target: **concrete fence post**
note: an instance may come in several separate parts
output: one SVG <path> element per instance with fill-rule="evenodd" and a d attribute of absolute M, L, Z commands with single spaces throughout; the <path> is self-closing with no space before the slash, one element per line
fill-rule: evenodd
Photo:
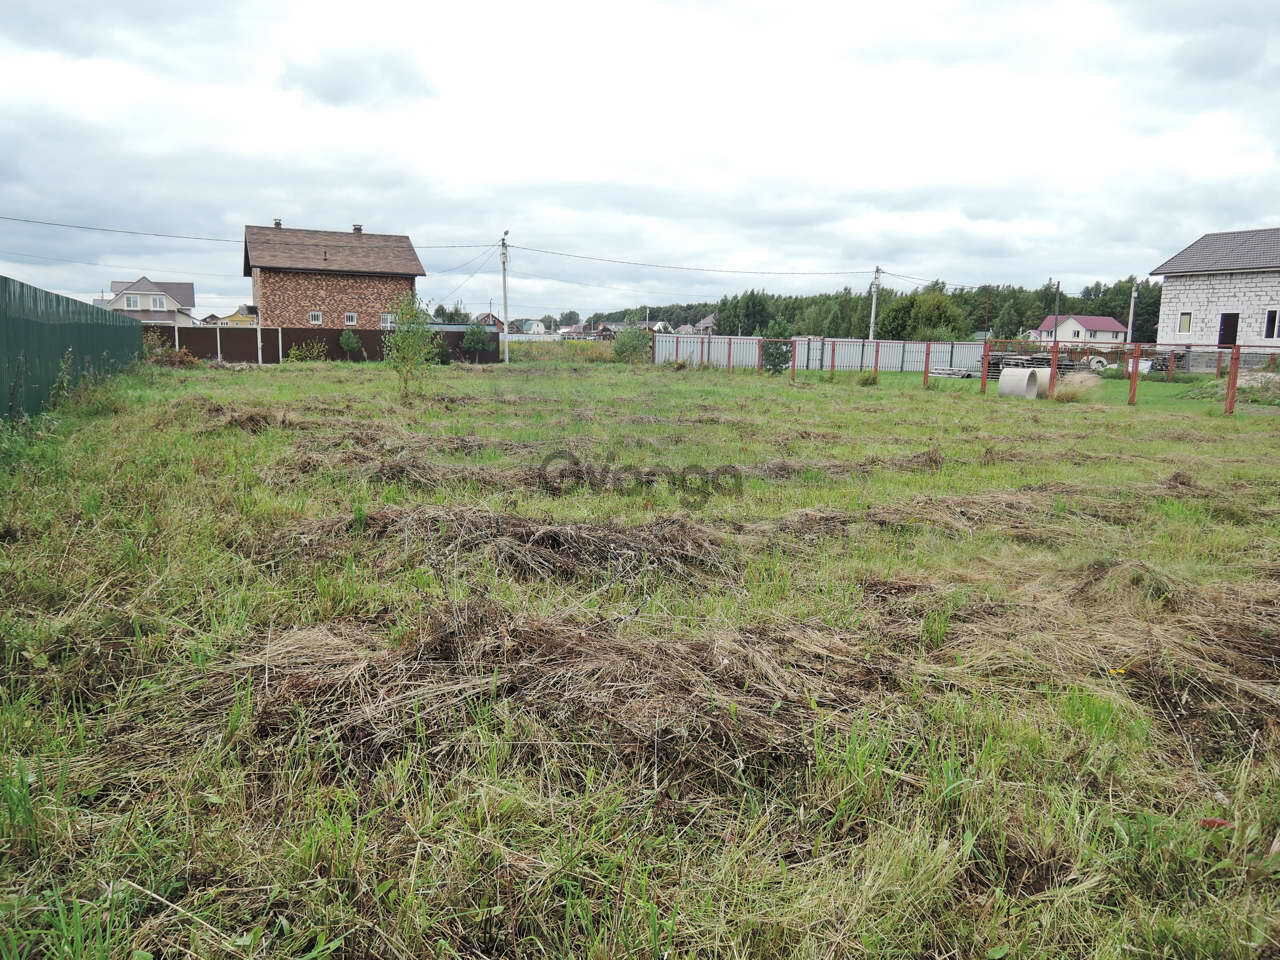
<path fill-rule="evenodd" d="M 215 326 L 216 352 L 217 359 L 220 363 L 222 361 L 221 338 L 221 326 Z"/>
<path fill-rule="evenodd" d="M 178 324 L 175 322 L 173 329 L 174 341 L 174 347 L 175 351 L 180 349 L 179 343 L 179 339 Z"/>

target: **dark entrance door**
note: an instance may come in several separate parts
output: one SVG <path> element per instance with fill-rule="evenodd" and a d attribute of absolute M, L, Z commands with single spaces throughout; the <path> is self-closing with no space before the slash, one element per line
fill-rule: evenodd
<path fill-rule="evenodd" d="M 1237 337 L 1239 318 L 1239 313 L 1222 313 L 1220 323 L 1219 346 L 1234 346 L 1237 342 Z"/>

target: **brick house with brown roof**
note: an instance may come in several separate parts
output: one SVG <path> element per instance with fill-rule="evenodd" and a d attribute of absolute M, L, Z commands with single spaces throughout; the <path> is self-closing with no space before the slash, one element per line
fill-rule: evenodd
<path fill-rule="evenodd" d="M 283 228 L 278 219 L 272 227 L 246 225 L 244 245 L 244 275 L 252 280 L 252 296 L 261 326 L 377 329 L 391 326 L 395 305 L 405 294 L 414 294 L 416 278 L 426 274 L 408 236 L 365 233 L 359 224 L 350 232 Z"/>

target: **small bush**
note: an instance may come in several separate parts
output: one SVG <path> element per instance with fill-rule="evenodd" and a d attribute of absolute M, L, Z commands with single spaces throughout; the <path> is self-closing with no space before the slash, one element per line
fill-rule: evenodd
<path fill-rule="evenodd" d="M 469 326 L 463 335 L 461 347 L 464 355 L 470 355 L 473 362 L 479 362 L 480 354 L 486 351 L 490 344 L 490 335 L 483 325 L 477 323 Z"/>
<path fill-rule="evenodd" d="M 618 334 L 613 345 L 613 358 L 622 363 L 637 363 L 646 362 L 650 359 L 652 336 L 646 329 L 637 327 L 625 329 Z"/>
<path fill-rule="evenodd" d="M 313 362 L 326 360 L 328 356 L 328 348 L 326 343 L 319 339 L 311 339 L 291 345 L 283 362 Z"/>
<path fill-rule="evenodd" d="M 344 328 L 339 339 L 339 346 L 348 356 L 349 360 L 353 359 L 353 354 L 359 351 L 362 355 L 366 355 L 361 341 L 354 330 Z"/>
<path fill-rule="evenodd" d="M 878 371 L 874 370 L 860 372 L 855 382 L 859 386 L 869 387 L 878 385 L 879 380 Z"/>
<path fill-rule="evenodd" d="M 200 365 L 200 361 L 185 347 L 175 349 L 170 340 L 162 331 L 154 328 L 145 330 L 143 336 L 143 350 L 145 361 L 153 364 L 172 367 L 194 367 Z"/>

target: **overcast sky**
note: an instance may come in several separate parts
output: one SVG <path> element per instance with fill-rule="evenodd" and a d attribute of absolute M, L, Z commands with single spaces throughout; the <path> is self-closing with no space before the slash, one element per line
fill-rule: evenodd
<path fill-rule="evenodd" d="M 610 258 L 750 270 L 855 271 L 873 267 L 957 283 L 1063 281 L 1065 289 L 1145 272 L 1206 231 L 1280 225 L 1280 49 L 1272 0 L 926 3 L 689 2 L 462 4 L 205 3 L 196 13 L 165 0 L 66 2 L 6 0 L 0 35 L 0 215 L 231 239 L 278 216 L 290 227 L 408 233 L 418 245 L 492 243 L 508 228 L 514 244 Z M 200 313 L 227 311 L 250 296 L 238 245 L 63 230 L 0 221 L 0 273 L 87 299 L 116 279 L 194 280 Z M 515 317 L 714 298 L 750 286 L 788 293 L 866 286 L 869 277 L 758 278 L 595 263 L 515 250 L 510 298 Z M 464 300 L 473 312 L 500 295 L 495 261 L 481 249 L 423 249 L 423 298 Z"/>

